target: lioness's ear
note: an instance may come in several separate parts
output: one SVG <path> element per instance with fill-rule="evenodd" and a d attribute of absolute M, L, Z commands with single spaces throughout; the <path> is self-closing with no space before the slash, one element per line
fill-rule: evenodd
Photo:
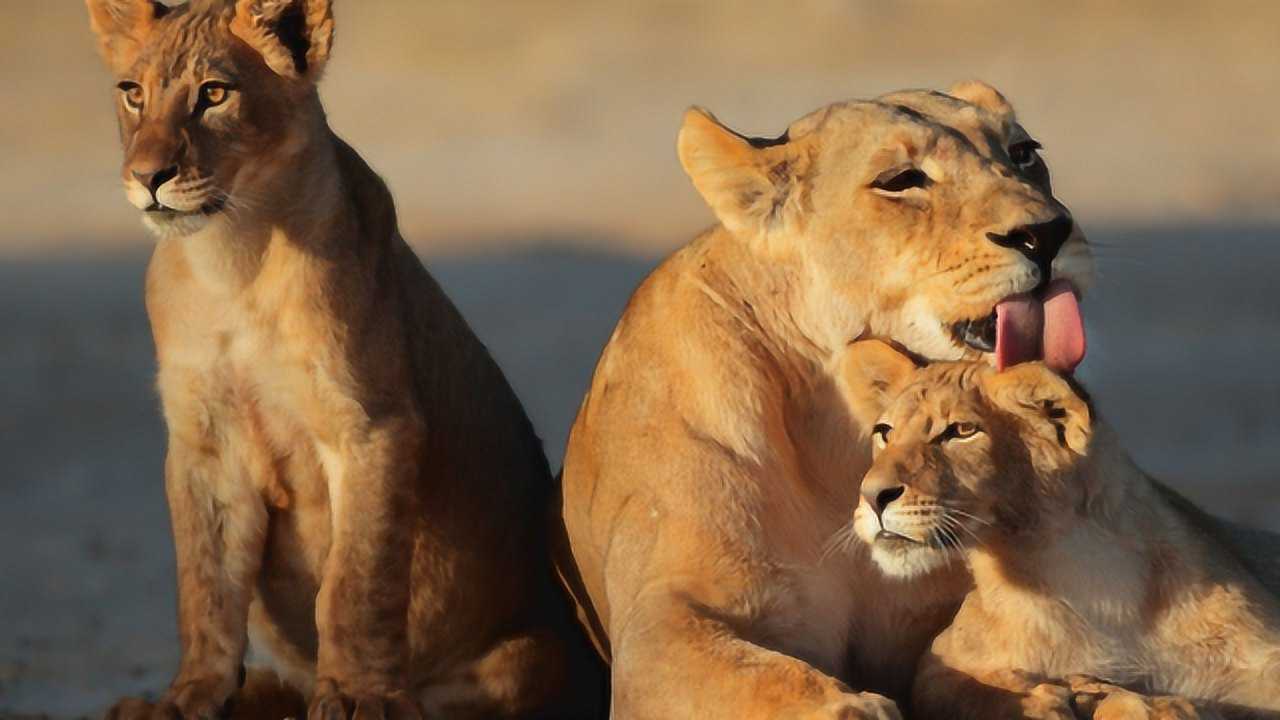
<path fill-rule="evenodd" d="M 717 121 L 709 112 L 700 108 L 692 108 L 686 112 L 678 140 L 678 154 L 683 167 L 695 186 L 722 224 L 735 234 L 757 235 L 766 232 L 777 224 L 795 220 L 797 216 L 792 206 L 798 202 L 804 173 L 807 169 L 807 155 L 785 135 L 773 140 L 751 139 L 736 133 Z"/>
<path fill-rule="evenodd" d="M 283 77 L 318 82 L 330 54 L 334 27 L 331 0 L 238 0 L 231 30 L 261 55 L 272 70 Z"/>
<path fill-rule="evenodd" d="M 1003 95 L 994 87 L 984 82 L 976 80 L 970 80 L 956 84 L 950 89 L 947 94 L 975 105 L 998 115 L 1012 115 L 1014 111 L 1011 105 Z"/>
<path fill-rule="evenodd" d="M 152 30 L 155 21 L 167 13 L 170 9 L 161 3 L 150 0 L 86 0 L 91 27 L 99 42 L 100 52 L 110 69 L 117 74 L 122 74 L 132 65 L 142 45 Z"/>
<path fill-rule="evenodd" d="M 878 340 L 867 340 L 853 343 L 848 348 L 842 361 L 841 382 L 855 420 L 865 428 L 869 429 L 910 382 L 917 369 L 915 363 L 911 359 L 888 344 Z"/>
<path fill-rule="evenodd" d="M 1092 419 L 1089 404 L 1068 381 L 1040 362 L 1017 365 L 1002 372 L 988 374 L 982 381 L 983 390 L 988 399 L 999 408 L 1022 417 L 1032 417 L 1055 427 L 1059 444 L 1083 456 L 1087 451 L 1092 431 Z"/>

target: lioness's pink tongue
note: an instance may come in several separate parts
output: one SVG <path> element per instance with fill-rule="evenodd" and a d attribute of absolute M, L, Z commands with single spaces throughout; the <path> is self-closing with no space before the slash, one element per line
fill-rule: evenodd
<path fill-rule="evenodd" d="M 1044 361 L 1048 366 L 1060 372 L 1072 372 L 1086 356 L 1087 344 L 1082 317 L 1073 287 L 1066 280 L 1056 280 L 1048 286 L 1044 301 L 1044 333 L 1042 342 Z"/>
<path fill-rule="evenodd" d="M 998 371 L 1020 363 L 1043 358 L 1046 365 L 1060 372 L 1071 372 L 1083 359 L 1086 352 L 1086 342 L 1082 318 L 1072 285 L 1067 280 L 1057 280 L 1048 285 L 1043 302 L 1029 294 L 1014 296 L 1000 302 L 996 307 L 996 363 Z"/>
<path fill-rule="evenodd" d="M 996 306 L 997 323 L 996 328 L 996 367 L 1000 372 L 1013 365 L 1038 359 L 1040 355 L 1041 338 L 1044 324 L 1043 305 L 1030 294 L 1022 294 L 1005 299 Z"/>

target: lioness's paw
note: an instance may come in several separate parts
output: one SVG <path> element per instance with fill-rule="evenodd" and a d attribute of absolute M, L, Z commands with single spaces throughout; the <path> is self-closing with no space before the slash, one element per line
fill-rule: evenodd
<path fill-rule="evenodd" d="M 378 693 L 345 692 L 338 689 L 336 682 L 323 680 L 318 682 L 308 710 L 308 720 L 424 720 L 424 715 L 416 700 L 406 692 Z"/>
<path fill-rule="evenodd" d="M 1215 713 L 1198 711 L 1194 704 L 1183 698 L 1170 696 L 1148 697 L 1108 683 L 1089 678 L 1076 678 L 1071 681 L 1077 707 L 1093 720 L 1216 720 L 1219 716 Z"/>
<path fill-rule="evenodd" d="M 1084 716 L 1078 715 L 1073 705 L 1073 691 L 1065 686 L 1048 683 L 1033 686 L 1022 698 L 1022 717 L 1028 720 L 1076 720 Z"/>
<path fill-rule="evenodd" d="M 821 716 L 825 720 L 902 720 L 902 715 L 896 704 L 892 701 L 885 697 L 874 693 L 865 692 L 854 695 L 850 695 L 825 707 Z"/>

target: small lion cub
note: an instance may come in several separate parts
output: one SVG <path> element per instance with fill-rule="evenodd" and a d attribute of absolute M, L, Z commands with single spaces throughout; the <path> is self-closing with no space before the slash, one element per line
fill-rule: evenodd
<path fill-rule="evenodd" d="M 853 413 L 873 430 L 874 462 L 864 479 L 853 525 L 878 566 L 889 576 L 916 576 L 954 560 L 968 563 L 975 583 L 954 619 L 921 660 L 913 692 L 913 718 L 1280 718 L 1280 603 L 1208 529 L 1212 525 L 1142 473 L 1125 454 L 1106 425 L 1095 424 L 1088 404 L 1069 382 L 1037 362 L 1000 372 L 977 363 L 938 363 L 921 369 L 885 343 L 869 341 L 852 346 L 847 381 Z"/>

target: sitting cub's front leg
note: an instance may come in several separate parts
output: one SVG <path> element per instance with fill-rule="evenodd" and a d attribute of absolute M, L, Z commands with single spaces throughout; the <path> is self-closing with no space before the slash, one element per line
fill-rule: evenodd
<path fill-rule="evenodd" d="M 167 413 L 171 427 L 165 469 L 165 484 L 176 548 L 179 628 L 182 651 L 180 669 L 167 692 L 156 705 L 133 698 L 122 700 L 107 713 L 111 720 L 138 720 L 157 717 L 207 720 L 222 715 L 229 699 L 242 683 L 242 660 L 247 646 L 247 620 L 251 591 L 262 561 L 267 515 L 264 503 L 244 477 L 225 466 L 219 454 L 185 428 L 179 412 L 168 402 Z"/>
<path fill-rule="evenodd" d="M 407 625 L 413 545 L 411 531 L 419 500 L 417 493 L 422 424 L 410 415 L 388 418 L 343 434 L 334 446 L 322 446 L 321 454 L 329 490 L 332 525 L 332 539 L 317 600 L 316 615 L 319 642 L 315 691 L 309 709 L 310 720 L 344 720 L 348 718 L 405 720 L 422 717 L 416 700 L 409 693 L 407 669 L 409 651 Z"/>

